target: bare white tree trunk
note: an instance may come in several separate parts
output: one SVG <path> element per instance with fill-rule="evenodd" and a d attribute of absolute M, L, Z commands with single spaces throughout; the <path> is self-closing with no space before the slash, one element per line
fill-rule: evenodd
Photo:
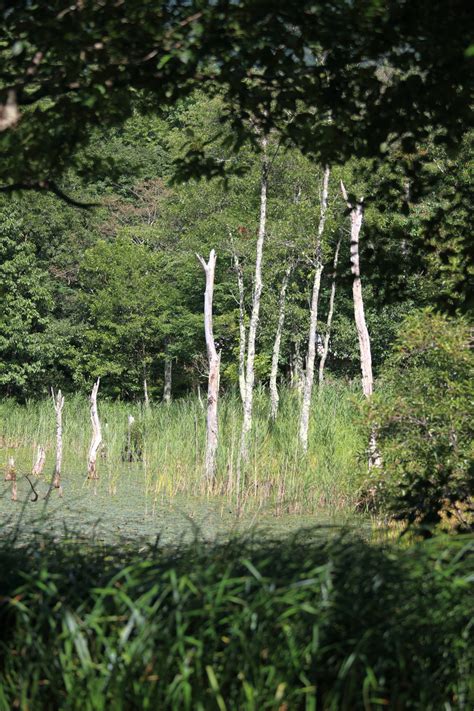
<path fill-rule="evenodd" d="M 249 457 L 249 438 L 252 425 L 254 385 L 255 379 L 254 362 L 255 364 L 256 337 L 259 320 L 260 304 L 263 285 L 262 278 L 262 271 L 263 249 L 266 232 L 268 174 L 267 139 L 263 137 L 262 142 L 263 155 L 260 190 L 260 211 L 258 235 L 256 253 L 255 271 L 252 308 L 248 336 L 246 370 L 245 393 L 241 439 L 238 466 L 238 495 L 239 495 L 241 467 L 242 463 L 247 464 Z"/>
<path fill-rule="evenodd" d="M 344 184 L 341 179 L 341 192 L 350 212 L 351 228 L 351 241 L 350 245 L 351 263 L 351 269 L 353 276 L 353 297 L 355 322 L 358 335 L 362 378 L 362 387 L 365 397 L 370 398 L 373 392 L 373 379 L 370 338 L 365 318 L 360 269 L 359 246 L 360 233 L 363 221 L 363 197 L 354 204 L 349 200 Z M 373 426 L 371 433 L 368 448 L 369 467 L 381 467 L 381 459 L 377 444 L 377 427 Z"/>
<path fill-rule="evenodd" d="M 12 481 L 14 477 L 15 473 L 15 461 L 13 457 L 9 457 L 5 473 L 4 481 Z"/>
<path fill-rule="evenodd" d="M 272 355 L 272 360 L 270 378 L 270 392 L 271 404 L 270 417 L 275 422 L 278 412 L 279 402 L 279 395 L 277 383 L 278 369 L 280 354 L 281 340 L 285 318 L 286 294 L 290 278 L 294 264 L 289 264 L 285 272 L 280 289 L 278 319 Z"/>
<path fill-rule="evenodd" d="M 163 401 L 167 404 L 171 404 L 172 394 L 172 360 L 167 353 L 165 357 L 164 372 L 164 380 Z"/>
<path fill-rule="evenodd" d="M 303 453 L 307 453 L 308 445 L 309 418 L 314 376 L 314 372 L 316 349 L 316 334 L 321 277 L 323 269 L 321 249 L 322 236 L 323 236 L 327 212 L 328 189 L 329 183 L 330 169 L 327 165 L 324 170 L 321 196 L 320 211 L 316 248 L 316 261 L 310 310 L 310 322 L 305 374 L 301 412 L 300 416 L 299 439 Z"/>
<path fill-rule="evenodd" d="M 88 463 L 88 479 L 98 480 L 97 463 L 96 465 L 98 451 L 102 441 L 101 427 L 97 407 L 97 395 L 100 383 L 100 379 L 99 377 L 93 387 L 90 398 L 90 413 L 93 432 L 89 450 Z"/>
<path fill-rule="evenodd" d="M 56 416 L 56 458 L 52 486 L 59 490 L 60 497 L 62 495 L 61 478 L 62 456 L 63 447 L 62 436 L 62 412 L 64 405 L 64 397 L 60 390 L 55 394 L 53 389 L 51 389 L 52 398 Z"/>
<path fill-rule="evenodd" d="M 319 385 L 322 384 L 324 377 L 324 370 L 329 350 L 330 335 L 334 310 L 334 306 L 336 289 L 337 267 L 341 241 L 341 237 L 337 243 L 334 255 L 332 280 L 328 313 L 326 324 L 326 330 L 323 347 L 323 350 L 319 366 Z"/>
<path fill-rule="evenodd" d="M 245 403 L 245 389 L 246 385 L 245 368 L 246 340 L 245 315 L 244 288 L 243 270 L 238 257 L 234 252 L 233 258 L 234 266 L 237 276 L 239 295 L 239 364 L 238 368 L 239 382 L 239 387 L 242 403 Z"/>
<path fill-rule="evenodd" d="M 12 481 L 11 494 L 11 501 L 17 501 L 17 481 L 16 472 L 15 461 L 13 457 L 9 457 L 5 475 L 5 481 Z"/>
<path fill-rule="evenodd" d="M 341 180 L 341 191 L 350 211 L 351 231 L 350 253 L 351 267 L 353 278 L 353 297 L 355 321 L 359 343 L 362 378 L 362 388 L 365 396 L 370 397 L 373 391 L 373 381 L 370 339 L 365 317 L 360 269 L 359 248 L 360 233 L 363 221 L 363 199 L 358 200 L 355 204 L 349 201 L 346 189 Z"/>
<path fill-rule="evenodd" d="M 148 390 L 147 378 L 145 376 L 143 382 L 144 403 L 145 408 L 149 408 L 150 404 L 150 402 Z"/>
<path fill-rule="evenodd" d="M 32 468 L 32 475 L 36 476 L 40 476 L 43 471 L 45 463 L 46 457 L 46 453 L 45 449 L 42 445 L 38 445 L 37 450 L 36 459 L 34 464 Z"/>
<path fill-rule="evenodd" d="M 213 298 L 216 255 L 214 248 L 210 253 L 208 263 L 199 254 L 197 256 L 202 266 L 206 276 L 206 285 L 204 303 L 204 321 L 206 344 L 209 368 L 208 382 L 206 455 L 205 474 L 207 486 L 213 487 L 216 477 L 216 459 L 218 443 L 218 400 L 220 369 L 220 354 L 216 350 L 213 333 Z"/>

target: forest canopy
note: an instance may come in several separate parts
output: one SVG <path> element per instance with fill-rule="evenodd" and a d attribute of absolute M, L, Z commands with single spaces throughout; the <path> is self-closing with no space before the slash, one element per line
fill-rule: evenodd
<path fill-rule="evenodd" d="M 180 2 L 169 0 L 91 0 L 48 2 L 16 1 L 3 3 L 3 37 L 0 47 L 0 117 L 2 160 L 0 171 L 1 189 L 9 191 L 17 187 L 56 190 L 63 169 L 76 161 L 78 147 L 91 139 L 91 127 L 121 125 L 139 104 L 140 111 L 155 113 L 189 95 L 198 85 L 209 95 L 219 92 L 223 98 L 222 121 L 233 126 L 225 141 L 235 150 L 249 137 L 255 143 L 255 126 L 264 131 L 277 128 L 282 139 L 322 162 L 338 162 L 354 155 L 384 155 L 394 144 L 411 153 L 417 142 L 434 133 L 437 140 L 456 146 L 472 119 L 472 9 L 466 0 L 447 3 L 440 0 L 335 0 L 331 3 L 309 0 L 293 3 L 282 0 L 199 0 Z M 182 175 L 222 173 L 226 166 L 211 159 L 193 139 L 192 129 L 181 166 Z"/>

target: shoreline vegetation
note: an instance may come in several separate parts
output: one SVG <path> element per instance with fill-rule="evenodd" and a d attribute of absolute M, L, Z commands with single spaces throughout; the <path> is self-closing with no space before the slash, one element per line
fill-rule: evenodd
<path fill-rule="evenodd" d="M 206 415 L 198 399 L 190 398 L 148 406 L 99 399 L 98 406 L 102 427 L 102 441 L 97 461 L 98 481 L 87 481 L 87 453 L 91 436 L 87 397 L 66 394 L 63 415 L 63 463 L 62 484 L 66 501 L 72 484 L 76 491 L 82 483 L 91 494 L 98 488 L 107 496 L 120 496 L 123 482 L 130 488 L 136 488 L 136 497 L 146 497 L 151 509 L 165 499 L 181 496 L 216 498 L 236 503 L 238 444 L 242 414 L 238 394 L 224 394 L 220 404 L 220 445 L 217 457 L 217 477 L 212 487 L 203 487 L 206 450 Z M 357 419 L 361 397 L 355 386 L 336 382 L 323 386 L 313 404 L 310 425 L 311 436 L 308 454 L 304 457 L 298 448 L 299 394 L 290 388 L 282 390 L 279 417 L 275 423 L 269 419 L 270 402 L 265 390 L 257 390 L 255 401 L 255 422 L 252 432 L 249 464 L 241 478 L 239 496 L 243 509 L 269 509 L 276 513 L 310 513 L 316 510 L 344 511 L 353 510 L 365 475 L 364 437 Z M 55 412 L 51 400 L 40 400 L 21 405 L 11 400 L 2 400 L 0 404 L 1 465 L 5 471 L 11 456 L 15 461 L 18 481 L 25 474 L 30 475 L 38 446 L 45 450 L 46 458 L 41 477 L 30 476 L 34 483 L 43 484 L 51 479 L 55 454 Z M 29 492 L 28 483 L 24 482 L 23 491 Z"/>
<path fill-rule="evenodd" d="M 0 548 L 0 711 L 406 711 L 471 711 L 474 707 L 474 392 L 472 228 L 474 133 L 472 121 L 472 2 L 431 0 L 258 2 L 254 0 L 114 0 L 41 2 L 9 3 L 2 16 L 0 107 Z"/>

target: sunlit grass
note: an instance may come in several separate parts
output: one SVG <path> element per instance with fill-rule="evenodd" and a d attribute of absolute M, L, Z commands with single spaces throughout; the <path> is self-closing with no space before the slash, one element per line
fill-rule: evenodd
<path fill-rule="evenodd" d="M 359 396 L 355 388 L 336 383 L 324 387 L 314 398 L 311 416 L 309 453 L 302 457 L 298 444 L 299 396 L 294 390 L 282 390 L 280 411 L 276 423 L 270 423 L 268 395 L 264 389 L 257 390 L 250 462 L 242 475 L 240 499 L 244 507 L 270 507 L 277 513 L 306 513 L 322 508 L 340 510 L 354 507 L 365 466 L 363 459 L 364 441 L 358 422 L 357 401 Z M 153 511 L 162 501 L 178 496 L 222 497 L 232 502 L 236 499 L 237 466 L 241 421 L 241 403 L 235 395 L 226 395 L 221 398 L 219 411 L 220 429 L 217 482 L 212 492 L 203 489 L 203 473 L 205 450 L 205 412 L 197 399 L 188 398 L 175 401 L 168 405 L 158 403 L 145 410 L 142 405 L 98 399 L 103 435 L 103 447 L 98 465 L 100 478 L 99 486 L 112 496 L 120 495 L 124 479 L 133 484 L 146 500 L 147 510 Z M 0 466 L 6 467 L 8 457 L 14 456 L 18 472 L 30 472 L 38 443 L 46 447 L 47 459 L 44 477 L 50 478 L 54 464 L 55 423 L 52 403 L 48 400 L 20 405 L 10 400 L 0 402 Z M 67 489 L 67 481 L 86 482 L 86 466 L 90 435 L 89 407 L 87 397 L 67 396 L 63 415 L 64 435 L 63 480 Z M 140 462 L 123 462 L 129 414 L 135 418 L 134 432 L 140 451 Z"/>

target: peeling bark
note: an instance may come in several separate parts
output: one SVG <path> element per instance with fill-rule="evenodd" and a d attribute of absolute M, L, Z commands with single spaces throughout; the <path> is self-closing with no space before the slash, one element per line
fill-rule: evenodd
<path fill-rule="evenodd" d="M 366 397 L 370 397 L 373 391 L 373 380 L 370 338 L 365 317 L 360 268 L 359 247 L 360 233 L 363 221 L 363 198 L 354 204 L 350 202 L 344 185 L 341 180 L 341 191 L 350 211 L 351 231 L 350 253 L 351 267 L 353 278 L 353 292 L 354 314 L 359 343 L 363 393 Z"/>
<path fill-rule="evenodd" d="M 100 383 L 100 379 L 99 377 L 93 387 L 90 398 L 90 414 L 93 432 L 89 450 L 88 465 L 88 479 L 98 480 L 97 463 L 97 456 L 102 440 L 101 426 L 100 423 L 97 406 L 97 395 Z"/>
<path fill-rule="evenodd" d="M 310 322 L 306 363 L 299 431 L 299 439 L 302 450 L 306 455 L 308 447 L 309 418 L 314 377 L 314 371 L 316 351 L 316 335 L 321 277 L 323 269 L 321 249 L 321 244 L 326 220 L 327 210 L 328 191 L 330 170 L 326 165 L 323 176 L 320 211 L 316 248 L 316 261 L 310 310 Z"/>
<path fill-rule="evenodd" d="M 209 369 L 208 383 L 206 452 L 205 475 L 207 485 L 210 489 L 214 485 L 216 477 L 216 459 L 218 444 L 218 399 L 220 372 L 220 354 L 216 350 L 213 332 L 213 298 L 216 257 L 215 250 L 211 250 L 207 264 L 201 256 L 197 255 L 206 276 L 206 285 L 204 303 L 204 326 Z"/>
<path fill-rule="evenodd" d="M 279 402 L 279 395 L 277 383 L 278 369 L 280 354 L 281 340 L 285 318 L 286 294 L 291 274 L 295 265 L 292 263 L 286 269 L 281 285 L 279 297 L 279 306 L 277 326 L 273 348 L 270 378 L 270 392 L 271 404 L 270 417 L 275 422 L 278 412 Z"/>
<path fill-rule="evenodd" d="M 363 199 L 359 200 L 354 204 L 350 201 L 344 184 L 341 179 L 341 192 L 350 212 L 351 228 L 351 269 L 353 276 L 353 297 L 355 322 L 358 335 L 362 378 L 362 389 L 366 398 L 371 398 L 373 391 L 373 379 L 370 338 L 365 317 L 360 268 L 359 247 L 360 233 L 363 221 Z M 377 427 L 373 426 L 371 433 L 368 448 L 368 458 L 369 468 L 381 466 L 381 459 L 377 444 Z"/>
<path fill-rule="evenodd" d="M 329 345 L 332 322 L 333 317 L 336 288 L 337 268 L 339 254 L 341 242 L 341 237 L 337 243 L 334 255 L 332 279 L 328 313 L 326 324 L 326 331 L 323 345 L 323 349 L 319 367 L 319 385 L 322 384 L 324 377 L 324 370 L 329 350 Z"/>

